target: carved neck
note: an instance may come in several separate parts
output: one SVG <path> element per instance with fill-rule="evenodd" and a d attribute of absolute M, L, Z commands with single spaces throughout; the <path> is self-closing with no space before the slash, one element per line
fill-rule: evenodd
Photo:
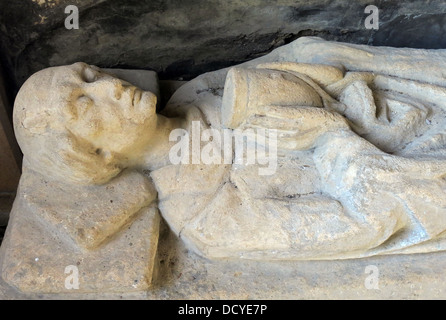
<path fill-rule="evenodd" d="M 133 166 L 143 169 L 154 170 L 158 168 L 169 164 L 169 151 L 171 147 L 175 142 L 169 142 L 169 136 L 172 130 L 185 127 L 183 118 L 169 118 L 159 114 L 157 114 L 157 122 L 156 129 L 152 132 L 152 137 L 149 141 L 148 145 L 136 160 Z"/>

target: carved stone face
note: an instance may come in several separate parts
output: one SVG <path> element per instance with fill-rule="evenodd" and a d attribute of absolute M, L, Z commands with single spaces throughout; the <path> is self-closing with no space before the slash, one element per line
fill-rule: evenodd
<path fill-rule="evenodd" d="M 104 183 L 120 172 L 121 168 L 131 165 L 147 150 L 157 128 L 156 97 L 153 93 L 143 91 L 128 83 L 84 63 L 76 63 L 72 65 L 48 68 L 38 72 L 29 78 L 21 88 L 15 100 L 14 113 L 14 126 L 17 139 L 24 154 L 33 169 L 45 175 L 65 180 L 67 176 L 75 183 Z"/>
<path fill-rule="evenodd" d="M 55 77 L 59 80 L 52 90 L 68 91 L 69 98 L 66 105 L 70 118 L 65 126 L 75 136 L 86 140 L 98 148 L 98 152 L 104 151 L 113 152 L 126 155 L 128 153 L 136 152 L 138 148 L 143 148 L 156 127 L 156 97 L 153 93 L 144 91 L 124 81 L 102 72 L 98 68 L 82 63 L 77 63 L 70 66 L 62 67 L 56 71 Z"/>

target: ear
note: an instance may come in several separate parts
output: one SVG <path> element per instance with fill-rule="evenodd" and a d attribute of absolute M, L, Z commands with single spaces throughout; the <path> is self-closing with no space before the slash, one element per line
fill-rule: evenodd
<path fill-rule="evenodd" d="M 115 155 L 110 154 L 108 151 L 98 149 L 89 142 L 82 138 L 74 135 L 68 129 L 68 135 L 67 140 L 68 146 L 62 150 L 61 155 L 65 165 L 70 172 L 69 176 L 72 181 L 78 184 L 88 185 L 95 184 L 102 184 L 107 182 L 120 173 L 122 169 L 117 162 Z"/>
<path fill-rule="evenodd" d="M 14 121 L 19 121 L 19 125 L 20 124 L 28 131 L 33 134 L 39 135 L 40 134 L 44 134 L 46 131 L 48 124 L 48 120 L 47 122 L 48 116 L 43 112 L 39 113 L 27 111 L 26 110 L 21 114 L 23 115 L 23 119 L 17 119 Z"/>

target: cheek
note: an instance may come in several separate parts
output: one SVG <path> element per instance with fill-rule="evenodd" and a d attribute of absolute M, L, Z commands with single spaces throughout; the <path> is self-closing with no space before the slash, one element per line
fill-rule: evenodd
<path fill-rule="evenodd" d="M 99 137 L 104 130 L 103 122 L 99 119 L 94 117 L 94 118 L 85 117 L 81 119 L 67 125 L 67 128 L 77 136 L 85 137 L 91 140 Z"/>
<path fill-rule="evenodd" d="M 135 151 L 145 147 L 153 136 L 157 128 L 156 125 L 156 118 L 157 117 L 153 116 L 148 118 L 141 124 L 136 124 L 134 123 L 128 126 L 123 134 L 124 138 L 122 139 L 125 140 L 127 144 L 127 147 L 133 151 Z"/>
<path fill-rule="evenodd" d="M 131 146 L 137 144 L 145 140 L 149 133 L 147 129 L 148 129 L 146 123 L 139 124 L 132 121 L 126 120 L 120 127 L 116 126 L 110 126 L 108 133 L 109 140 L 112 142 L 113 140 L 120 143 L 121 147 L 122 145 Z"/>

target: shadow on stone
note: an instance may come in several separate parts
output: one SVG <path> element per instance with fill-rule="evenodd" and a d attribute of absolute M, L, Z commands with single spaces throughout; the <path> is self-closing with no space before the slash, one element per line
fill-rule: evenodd
<path fill-rule="evenodd" d="M 175 281 L 181 273 L 178 266 L 179 266 L 178 262 L 179 250 L 181 250 L 181 243 L 177 236 L 171 231 L 164 219 L 161 219 L 160 228 L 159 239 L 157 253 L 155 260 L 152 283 L 152 289 L 159 289 L 164 288 Z"/>

